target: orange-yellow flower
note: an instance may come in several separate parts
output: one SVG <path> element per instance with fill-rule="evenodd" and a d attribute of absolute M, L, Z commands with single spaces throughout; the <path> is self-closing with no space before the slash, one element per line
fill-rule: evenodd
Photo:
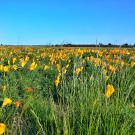
<path fill-rule="evenodd" d="M 93 62 L 94 66 L 98 66 L 100 63 L 100 59 L 98 58 L 94 58 Z"/>
<path fill-rule="evenodd" d="M 119 50 L 116 48 L 115 47 L 112 51 L 113 54 L 117 54 Z"/>
<path fill-rule="evenodd" d="M 0 135 L 4 134 L 6 127 L 6 126 L 4 123 L 0 123 Z"/>
<path fill-rule="evenodd" d="M 2 107 L 6 106 L 12 103 L 12 100 L 9 98 L 5 98 L 3 101 Z"/>
<path fill-rule="evenodd" d="M 59 81 L 57 78 L 54 82 L 55 86 L 58 87 Z"/>
<path fill-rule="evenodd" d="M 135 62 L 131 62 L 131 67 L 134 67 L 135 66 Z"/>
<path fill-rule="evenodd" d="M 125 62 L 123 61 L 120 62 L 121 67 L 123 67 L 125 64 Z"/>
<path fill-rule="evenodd" d="M 22 68 L 26 65 L 27 61 L 23 60 L 22 58 L 21 60 L 21 64 Z"/>
<path fill-rule="evenodd" d="M 111 65 L 108 65 L 108 70 L 112 71 L 114 74 L 116 72 L 116 68 Z"/>
<path fill-rule="evenodd" d="M 29 70 L 32 71 L 37 67 L 37 64 L 34 62 L 30 65 Z"/>
<path fill-rule="evenodd" d="M 60 72 L 60 64 L 57 64 L 56 67 L 58 72 Z"/>
<path fill-rule="evenodd" d="M 12 68 L 13 70 L 17 70 L 17 66 L 15 65 L 13 65 Z"/>
<path fill-rule="evenodd" d="M 108 99 L 115 91 L 114 87 L 112 86 L 114 85 L 109 84 L 106 86 L 105 95 Z"/>
<path fill-rule="evenodd" d="M 15 57 L 13 58 L 12 59 L 13 65 L 17 59 Z"/>
<path fill-rule="evenodd" d="M 18 108 L 19 108 L 21 103 L 19 102 L 21 101 L 16 101 L 15 103 L 15 107 Z"/>
<path fill-rule="evenodd" d="M 25 61 L 28 61 L 29 59 L 29 57 L 27 55 L 25 58 Z"/>
<path fill-rule="evenodd" d="M 26 88 L 27 93 L 28 92 L 32 92 L 33 89 L 31 87 L 27 87 L 29 88 Z"/>
<path fill-rule="evenodd" d="M 60 82 L 60 72 L 57 76 L 55 81 L 54 82 L 55 86 L 58 87 L 58 85 Z"/>

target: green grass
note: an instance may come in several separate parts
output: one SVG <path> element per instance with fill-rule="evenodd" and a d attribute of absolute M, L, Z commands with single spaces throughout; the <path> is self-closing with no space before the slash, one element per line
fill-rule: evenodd
<path fill-rule="evenodd" d="M 18 99 L 21 103 L 20 108 L 15 108 L 13 103 L 10 105 L 0 109 L 0 122 L 7 124 L 6 135 L 69 135 L 135 135 L 135 109 L 129 108 L 129 104 L 135 102 L 135 68 L 124 68 L 114 75 L 110 73 L 110 77 L 108 81 L 105 81 L 101 68 L 95 68 L 89 62 L 89 66 L 81 72 L 79 76 L 74 75 L 76 71 L 72 70 L 80 64 L 81 59 L 77 60 L 76 58 L 73 58 L 73 62 L 68 69 L 66 75 L 62 73 L 61 80 L 59 85 L 57 91 L 60 97 L 58 104 L 54 102 L 53 95 L 55 90 L 54 83 L 53 83 L 56 76 L 56 71 L 52 66 L 48 71 L 44 71 L 39 68 L 31 72 L 24 70 L 19 70 L 10 72 L 5 74 L 1 73 L 1 86 L 6 85 L 7 87 L 6 91 L 3 92 L 1 87 L 0 93 L 1 104 L 4 97 L 8 97 L 12 99 L 14 103 Z M 116 90 L 111 96 L 110 98 L 106 98 L 104 94 L 105 92 L 105 88 L 108 83 L 113 85 Z M 33 91 L 29 93 L 24 90 L 28 87 L 32 87 Z"/>

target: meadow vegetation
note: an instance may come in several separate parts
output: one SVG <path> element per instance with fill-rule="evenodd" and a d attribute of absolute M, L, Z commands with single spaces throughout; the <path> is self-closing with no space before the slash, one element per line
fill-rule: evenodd
<path fill-rule="evenodd" d="M 35 47 L 4 47 L 0 47 L 0 135 L 4 134 L 7 135 L 135 135 L 135 52 L 134 48 L 130 49 L 110 48 L 57 48 Z"/>

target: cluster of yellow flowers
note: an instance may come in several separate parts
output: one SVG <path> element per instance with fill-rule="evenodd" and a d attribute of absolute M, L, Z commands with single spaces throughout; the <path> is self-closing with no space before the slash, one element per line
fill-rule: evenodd
<path fill-rule="evenodd" d="M 2 107 L 4 107 L 11 104 L 12 103 L 12 99 L 8 98 L 4 98 L 2 105 Z M 18 101 L 15 102 L 15 106 L 17 109 L 20 105 L 20 102 Z"/>
<path fill-rule="evenodd" d="M 0 71 L 4 72 L 8 72 L 9 70 L 9 66 L 6 66 L 0 65 Z"/>
<path fill-rule="evenodd" d="M 12 103 L 12 100 L 10 98 L 6 98 L 3 100 L 2 107 L 4 107 Z M 4 123 L 0 123 L 0 135 L 2 135 L 4 132 L 5 134 L 6 126 Z"/>
<path fill-rule="evenodd" d="M 73 48 L 65 48 L 67 49 L 59 48 L 37 48 L 27 47 L 21 48 L 17 47 L 13 48 L 12 47 L 6 48 L 2 47 L 4 48 L 0 48 L 0 50 L 4 50 L 2 54 L 1 53 L 2 57 L 0 57 L 1 62 L 0 65 L 0 71 L 4 72 L 8 72 L 11 70 L 16 70 L 19 68 L 25 68 L 26 63 L 30 63 L 31 59 L 34 59 L 30 65 L 28 69 L 31 71 L 35 70 L 38 66 L 38 65 L 41 66 L 41 64 L 45 64 L 47 67 L 46 63 L 42 63 L 39 61 L 46 58 L 49 59 L 49 65 L 57 64 L 59 60 L 60 61 L 67 61 L 69 60 L 69 56 L 77 57 L 81 58 L 85 61 L 89 61 L 95 66 L 101 66 L 101 64 L 104 68 L 108 68 L 108 70 L 114 73 L 116 73 L 118 69 L 118 65 L 121 67 L 125 66 L 134 67 L 135 65 L 135 60 L 134 62 L 135 56 L 135 55 L 133 51 L 128 49 L 116 49 L 118 48 L 110 49 L 89 49 L 81 48 L 83 49 L 77 48 L 79 49 Z M 127 56 L 129 59 L 129 63 L 123 59 L 122 58 L 123 56 Z M 86 54 L 89 53 L 90 55 L 84 58 L 83 57 L 84 54 Z M 5 61 L 7 61 L 7 64 L 5 64 Z M 65 70 L 64 72 L 66 72 L 66 67 Z"/>
<path fill-rule="evenodd" d="M 42 67 L 42 71 L 48 72 L 51 68 L 55 67 L 56 69 L 56 77 L 54 80 L 54 84 L 57 89 L 59 85 L 63 74 L 67 74 L 69 69 L 70 69 L 69 66 L 73 66 L 71 64 L 71 59 L 69 58 L 77 59 L 77 65 L 73 69 L 76 76 L 79 77 L 79 74 L 85 72 L 85 67 L 83 66 L 87 63 L 91 63 L 90 64 L 93 68 L 97 68 L 100 69 L 103 75 L 103 79 L 104 79 L 107 85 L 106 85 L 104 94 L 107 99 L 111 97 L 113 93 L 115 93 L 116 90 L 114 85 L 113 87 L 113 84 L 108 83 L 111 76 L 110 74 L 117 74 L 122 68 L 126 67 L 131 68 L 135 68 L 135 52 L 129 49 L 116 49 L 118 48 L 110 49 L 89 49 L 81 48 L 83 49 L 77 48 L 65 48 L 67 49 L 61 48 L 42 48 L 22 47 L 24 48 L 16 47 L 14 48 L 10 47 L 6 48 L 4 47 L 0 47 L 1 54 L 0 55 L 0 72 L 5 73 L 3 74 L 8 74 L 8 72 L 13 71 L 13 72 L 19 69 L 26 69 L 29 73 L 33 71 L 34 70 L 38 70 L 38 67 Z M 13 103 L 17 109 L 21 104 L 20 101 L 12 101 L 12 99 L 8 98 L 4 98 L 2 105 L 2 109 L 3 108 Z M 6 128 L 6 126 L 4 123 L 0 123 L 0 135 L 4 133 Z M 30 87 L 29 87 L 24 90 L 27 92 L 31 92 L 34 90 Z M 135 108 L 135 104 L 130 104 L 129 107 L 131 108 Z M 3 86 L 3 91 L 5 91 L 7 86 Z M 93 76 L 94 75 L 91 75 L 90 80 L 92 80 Z M 129 60 L 127 62 L 124 57 L 125 57 Z M 65 63 L 63 65 L 57 63 L 63 63 L 61 62 Z M 44 61 L 46 60 L 47 62 Z"/>

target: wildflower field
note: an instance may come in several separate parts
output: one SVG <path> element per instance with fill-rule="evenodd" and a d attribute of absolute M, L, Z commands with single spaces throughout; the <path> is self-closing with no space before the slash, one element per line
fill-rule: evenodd
<path fill-rule="evenodd" d="M 135 49 L 115 48 L 67 48 L 27 47 L 4 47 L 0 47 L 0 135 L 4 134 L 7 135 L 135 135 Z"/>

